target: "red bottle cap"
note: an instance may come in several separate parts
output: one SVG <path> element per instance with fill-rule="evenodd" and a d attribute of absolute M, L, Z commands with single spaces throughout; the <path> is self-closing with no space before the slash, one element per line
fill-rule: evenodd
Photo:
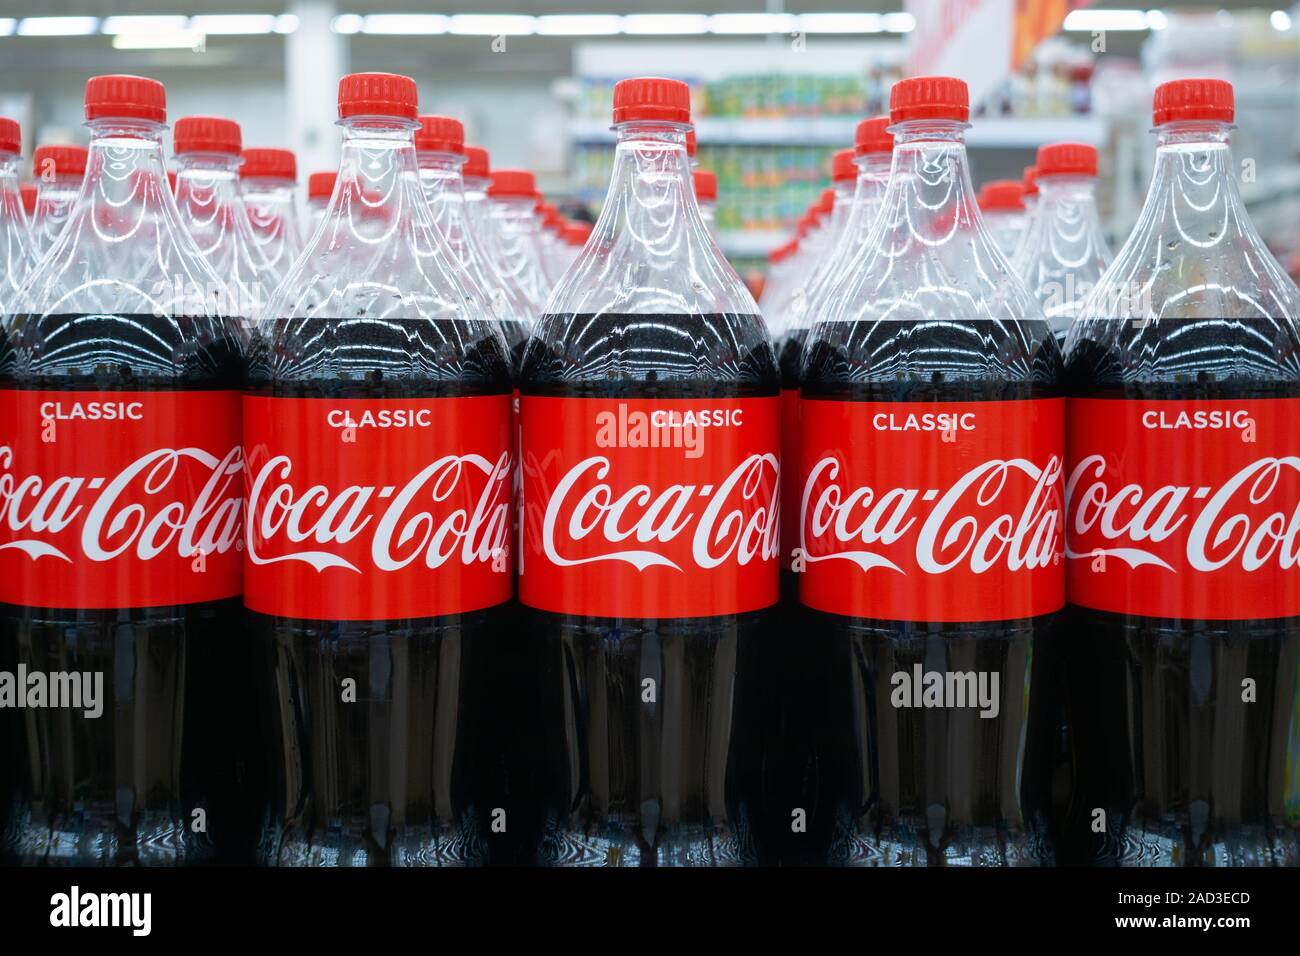
<path fill-rule="evenodd" d="M 34 152 L 32 161 L 33 175 L 40 179 L 51 172 L 56 176 L 84 176 L 88 159 L 88 150 L 83 146 L 58 144 L 38 146 Z"/>
<path fill-rule="evenodd" d="M 931 119 L 965 122 L 969 119 L 969 94 L 967 84 L 960 79 L 942 76 L 924 76 L 902 79 L 892 86 L 890 96 L 890 118 L 892 123 Z"/>
<path fill-rule="evenodd" d="M 534 174 L 526 170 L 504 168 L 493 171 L 487 193 L 491 197 L 512 197 L 533 198 L 537 197 L 537 193 Z"/>
<path fill-rule="evenodd" d="M 552 204 L 542 202 L 539 208 L 542 215 L 544 228 L 548 228 L 560 234 L 567 223 L 564 218 Z"/>
<path fill-rule="evenodd" d="M 686 150 L 689 157 L 695 157 L 697 153 L 697 136 L 696 132 L 693 128 L 687 131 L 685 139 L 686 143 Z"/>
<path fill-rule="evenodd" d="M 778 263 L 789 257 L 798 247 L 797 241 L 792 239 L 772 250 L 768 255 L 768 259 L 769 263 L 774 264 Z"/>
<path fill-rule="evenodd" d="M 174 194 L 176 190 L 177 182 L 177 175 L 175 171 L 168 169 L 166 175 L 170 191 Z"/>
<path fill-rule="evenodd" d="M 1024 206 L 1022 197 L 1023 185 L 1020 181 L 1012 180 L 995 180 L 985 184 L 978 195 L 978 204 L 982 211 L 999 210 L 1024 211 Z"/>
<path fill-rule="evenodd" d="M 358 116 L 390 116 L 412 120 L 416 119 L 418 98 L 416 84 L 411 77 L 387 73 L 356 73 L 345 76 L 340 80 L 338 90 L 338 114 L 341 119 Z"/>
<path fill-rule="evenodd" d="M 712 171 L 699 169 L 693 171 L 694 187 L 697 199 L 705 201 L 716 201 L 718 193 L 717 177 Z"/>
<path fill-rule="evenodd" d="M 103 118 L 127 118 L 162 123 L 166 121 L 166 98 L 164 84 L 151 79 L 129 75 L 104 75 L 90 78 L 86 83 L 84 114 L 87 121 Z"/>
<path fill-rule="evenodd" d="M 21 149 L 21 135 L 19 123 L 11 119 L 0 117 L 0 153 L 18 154 Z"/>
<path fill-rule="evenodd" d="M 1232 123 L 1235 115 L 1233 86 L 1226 81 L 1207 78 L 1193 78 L 1166 82 L 1156 87 L 1153 103 L 1153 124 L 1157 126 L 1176 121 L 1205 120 L 1227 123 Z"/>
<path fill-rule="evenodd" d="M 855 180 L 857 176 L 858 170 L 855 162 L 857 155 L 856 149 L 843 149 L 833 154 L 831 168 L 831 174 L 833 182 L 843 182 Z"/>
<path fill-rule="evenodd" d="M 563 232 L 563 239 L 567 244 L 577 246 L 585 245 L 593 230 L 593 224 L 581 221 L 571 221 L 566 226 Z"/>
<path fill-rule="evenodd" d="M 1055 143 L 1040 147 L 1037 152 L 1035 168 L 1038 177 L 1054 175 L 1068 175 L 1094 177 L 1097 175 L 1098 161 L 1098 150 L 1090 145 L 1079 143 Z"/>
<path fill-rule="evenodd" d="M 37 187 L 31 183 L 22 183 L 19 188 L 24 211 L 29 218 L 35 215 L 37 201 Z"/>
<path fill-rule="evenodd" d="M 296 157 L 292 151 L 284 149 L 262 148 L 250 148 L 243 151 L 243 163 L 240 168 L 241 178 L 258 178 L 282 180 L 293 182 L 297 181 Z"/>
<path fill-rule="evenodd" d="M 490 172 L 489 154 L 484 148 L 473 146 L 466 146 L 464 150 L 466 158 L 462 171 L 464 177 L 483 179 L 489 178 Z"/>
<path fill-rule="evenodd" d="M 1036 167 L 1031 165 L 1025 168 L 1022 180 L 1022 196 L 1032 196 L 1037 195 L 1039 191 L 1037 183 L 1037 178 L 1038 172 Z"/>
<path fill-rule="evenodd" d="M 859 122 L 856 128 L 855 141 L 856 152 L 860 155 L 892 152 L 893 146 L 893 137 L 888 130 L 890 119 L 882 116 L 866 119 Z"/>
<path fill-rule="evenodd" d="M 337 172 L 331 171 L 311 173 L 308 180 L 308 200 L 327 200 L 332 196 L 337 178 Z"/>
<path fill-rule="evenodd" d="M 824 216 L 830 214 L 833 208 L 835 201 L 835 194 L 833 189 L 826 188 L 822 191 L 814 208 L 815 213 L 819 216 Z"/>
<path fill-rule="evenodd" d="M 211 116 L 187 116 L 177 120 L 174 129 L 174 152 L 178 154 L 197 153 L 213 153 L 239 155 L 241 151 L 242 139 L 239 125 L 232 120 Z"/>
<path fill-rule="evenodd" d="M 445 116 L 426 115 L 419 117 L 420 127 L 415 133 L 415 145 L 417 152 L 444 152 L 464 155 L 464 126 L 459 120 Z"/>
<path fill-rule="evenodd" d="M 673 123 L 690 123 L 690 92 L 687 84 L 677 80 L 655 77 L 643 77 L 623 80 L 615 84 L 613 95 L 613 122 L 617 124 L 638 120 L 655 120 Z"/>

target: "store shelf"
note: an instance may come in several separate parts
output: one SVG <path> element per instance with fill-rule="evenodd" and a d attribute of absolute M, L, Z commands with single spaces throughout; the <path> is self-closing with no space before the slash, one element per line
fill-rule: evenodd
<path fill-rule="evenodd" d="M 705 145 L 782 145 L 841 146 L 852 142 L 858 118 L 832 117 L 749 118 L 703 117 L 696 124 L 698 142 Z M 1105 136 L 1105 124 L 1097 117 L 1028 117 L 1022 118 L 977 119 L 967 134 L 968 145 L 977 148 L 1032 148 L 1046 142 L 1066 140 L 1101 144 Z M 580 120 L 569 124 L 570 140 L 579 143 L 613 143 L 613 134 L 606 121 Z"/>

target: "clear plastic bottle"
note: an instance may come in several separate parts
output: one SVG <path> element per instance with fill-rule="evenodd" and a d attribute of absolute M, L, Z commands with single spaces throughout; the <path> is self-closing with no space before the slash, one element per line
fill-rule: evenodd
<path fill-rule="evenodd" d="M 540 220 L 535 213 L 537 194 L 534 175 L 530 171 L 515 169 L 497 169 L 492 172 L 490 185 L 487 190 L 490 223 L 497 243 L 496 252 L 498 267 L 505 279 L 528 300 L 534 316 L 540 316 L 548 299 L 551 287 L 543 251 Z"/>
<path fill-rule="evenodd" d="M 753 724 L 747 669 L 771 634 L 777 598 L 778 377 L 773 349 L 752 297 L 713 243 L 697 207 L 684 140 L 690 117 L 688 87 L 676 80 L 649 78 L 621 81 L 614 89 L 615 159 L 610 188 L 594 233 L 558 287 L 527 348 L 521 382 L 525 520 L 519 591 L 551 733 L 551 824 L 541 857 L 551 864 L 645 866 L 735 864 L 753 860 L 746 776 L 756 765 L 740 752 L 739 732 Z M 652 682 L 655 703 L 646 704 L 646 681 Z"/>
<path fill-rule="evenodd" d="M 0 668 L 47 673 L 73 671 L 104 675 L 99 716 L 75 709 L 26 710 L 17 742 L 14 806 L 4 854 L 24 863 L 169 865 L 203 860 L 232 845 L 241 815 L 259 800 L 232 747 L 244 728 L 229 702 L 247 699 L 249 672 L 241 644 L 239 543 L 243 493 L 239 393 L 243 377 L 243 322 L 226 311 L 225 288 L 186 234 L 165 179 L 162 143 L 166 113 L 163 84 L 135 76 L 99 76 L 86 83 L 85 108 L 91 139 L 86 174 L 63 230 L 34 269 L 2 326 L 13 351 L 0 364 L 0 443 L 6 483 L 40 499 L 26 510 L 14 496 L 5 505 L 0 557 Z M 23 519 L 56 506 L 62 519 L 48 522 Z M 206 832 L 192 827 L 198 809 L 206 813 Z"/>
<path fill-rule="evenodd" d="M 1096 206 L 1097 149 L 1091 145 L 1075 143 L 1059 143 L 1039 148 L 1036 163 L 1039 203 L 1012 264 L 1039 301 L 1059 341 L 1063 343 L 1069 327 L 1112 258 L 1104 238 Z"/>
<path fill-rule="evenodd" d="M 243 162 L 239 169 L 241 193 L 258 247 L 271 270 L 282 278 L 303 248 L 304 238 L 299 223 L 296 192 L 297 182 L 296 158 L 291 150 L 268 148 L 250 148 L 243 151 Z"/>
<path fill-rule="evenodd" d="M 17 170 L 21 145 L 20 127 L 15 121 L 0 117 L 0 258 L 0 313 L 8 310 L 33 264 L 32 235 L 21 197 L 17 175 Z"/>
<path fill-rule="evenodd" d="M 461 172 L 464 162 L 463 125 L 455 118 L 440 116 L 422 116 L 415 140 L 421 186 L 437 227 L 450 246 L 461 271 L 461 277 L 485 298 L 485 304 L 501 325 L 512 359 L 512 365 L 517 369 L 532 323 L 533 313 L 527 300 L 503 278 L 480 244 L 468 216 Z"/>
<path fill-rule="evenodd" d="M 978 204 L 986 227 L 998 248 L 1009 261 L 1013 261 L 1026 232 L 1027 222 L 1023 182 L 1014 180 L 994 180 L 984 184 L 978 195 Z"/>
<path fill-rule="evenodd" d="M 564 219 L 553 205 L 542 200 L 537 207 L 542 227 L 540 234 L 544 263 L 549 283 L 553 288 L 563 273 L 567 264 L 567 257 L 563 239 Z"/>
<path fill-rule="evenodd" d="M 321 171 L 310 174 L 308 181 L 308 227 L 304 234 L 305 241 L 311 239 L 323 220 L 335 188 L 338 175 L 336 171 Z"/>
<path fill-rule="evenodd" d="M 1032 219 L 1038 203 L 1039 193 L 1037 182 L 1037 168 L 1031 164 L 1024 169 L 1022 180 L 1022 201 L 1026 211 L 1027 218 Z"/>
<path fill-rule="evenodd" d="M 467 214 L 481 246 L 489 252 L 499 247 L 495 226 L 491 221 L 487 193 L 491 181 L 490 158 L 487 150 L 468 144 L 465 148 L 465 162 L 462 168 L 462 176 Z"/>
<path fill-rule="evenodd" d="M 35 212 L 32 218 L 32 227 L 37 255 L 43 255 L 53 244 L 65 225 L 84 178 L 88 157 L 87 148 L 76 145 L 41 145 L 35 150 L 33 156 L 33 171 L 38 183 Z"/>
<path fill-rule="evenodd" d="M 343 134 L 339 179 L 324 218 L 274 297 L 254 343 L 243 410 L 249 474 L 244 595 L 272 741 L 272 799 L 261 847 L 262 859 L 285 865 L 370 866 L 454 865 L 494 860 L 491 810 L 500 806 L 522 828 L 527 809 L 507 800 L 497 775 L 493 680 L 504 641 L 518 639 L 509 623 L 513 578 L 510 533 L 513 422 L 510 361 L 501 332 L 437 228 L 422 190 L 414 142 L 417 110 L 415 81 L 391 74 L 346 75 L 339 83 L 339 113 Z M 337 690 L 344 679 L 355 680 L 357 704 Z"/>
<path fill-rule="evenodd" d="M 701 215 L 709 231 L 715 242 L 719 240 L 716 218 L 716 208 L 718 196 L 718 185 L 716 176 L 712 171 L 696 168 L 693 172 L 693 182 Z"/>
<path fill-rule="evenodd" d="M 1218 79 L 1186 79 L 1157 86 L 1153 113 L 1156 141 L 1154 175 L 1137 223 L 1070 330 L 1065 352 L 1070 393 L 1067 531 L 1068 589 L 1074 634 L 1065 666 L 1077 778 L 1068 833 L 1082 861 L 1126 865 L 1232 866 L 1300 864 L 1300 595 L 1295 564 L 1300 494 L 1297 445 L 1300 434 L 1300 293 L 1266 249 L 1243 204 L 1229 138 L 1235 114 L 1232 85 Z M 1089 825 L 1104 813 L 1104 833 Z"/>
<path fill-rule="evenodd" d="M 229 285 L 226 294 L 239 303 L 238 314 L 250 316 L 255 322 L 281 279 L 268 262 L 253 232 L 253 228 L 239 190 L 238 178 L 241 161 L 241 134 L 237 122 L 214 116 L 190 116 L 177 119 L 174 130 L 174 151 L 178 164 L 175 200 L 183 225 L 216 274 Z"/>
<path fill-rule="evenodd" d="M 964 140 L 969 111 L 966 83 L 945 76 L 902 79 L 891 90 L 892 169 L 863 261 L 814 319 L 805 352 L 800 397 L 800 596 L 809 680 L 801 706 L 816 734 L 817 801 L 809 826 L 832 862 L 859 865 L 1033 865 L 1052 861 L 1029 701 L 1039 701 L 1030 677 L 1047 651 L 1064 598 L 1060 532 L 1065 411 L 1059 393 L 1060 351 L 1039 308 L 985 230 L 975 201 Z M 945 699 L 942 711 L 925 710 L 921 690 L 935 681 L 941 685 L 959 674 L 985 675 L 984 705 Z"/>
<path fill-rule="evenodd" d="M 593 227 L 591 223 L 583 221 L 569 221 L 564 228 L 563 237 L 565 244 L 565 272 L 576 261 L 593 231 Z"/>
<path fill-rule="evenodd" d="M 768 271 L 758 301 L 758 305 L 774 342 L 779 342 L 784 330 L 779 321 L 780 313 L 776 303 L 783 301 L 786 294 L 786 290 L 793 277 L 793 271 L 798 250 L 798 236 L 793 236 L 788 240 L 773 249 L 768 255 Z"/>

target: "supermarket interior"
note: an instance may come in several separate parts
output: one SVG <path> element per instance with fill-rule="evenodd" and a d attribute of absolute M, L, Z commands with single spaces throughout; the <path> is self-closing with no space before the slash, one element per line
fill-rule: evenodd
<path fill-rule="evenodd" d="M 1113 247 L 1123 240 L 1139 209 L 1151 168 L 1150 104 L 1153 87 L 1165 79 L 1199 75 L 1227 78 L 1235 84 L 1242 191 L 1256 223 L 1281 261 L 1293 266 L 1300 239 L 1300 5 L 1288 10 L 1226 0 L 1186 0 L 1168 8 L 1134 9 L 1119 2 L 1066 0 L 654 0 L 467 0 L 432 3 L 413 0 L 105 0 L 0 0 L 0 114 L 20 120 L 25 157 L 40 143 L 85 142 L 80 103 L 86 77 L 111 71 L 147 75 L 166 83 L 170 115 L 224 114 L 241 122 L 245 146 L 289 147 L 297 153 L 301 180 L 336 163 L 335 81 L 350 70 L 407 73 L 418 81 L 422 111 L 460 117 L 468 141 L 487 147 L 494 165 L 530 167 L 547 197 L 569 218 L 589 219 L 599 212 L 612 161 L 611 86 L 624 76 L 669 75 L 692 85 L 700 165 L 718 175 L 717 228 L 721 247 L 743 275 L 754 278 L 827 183 L 832 152 L 851 145 L 857 120 L 886 111 L 892 81 L 915 72 L 946 72 L 968 80 L 974 105 L 968 142 L 976 182 L 1019 177 L 1041 143 L 1080 140 L 1100 149 L 1099 209 Z"/>

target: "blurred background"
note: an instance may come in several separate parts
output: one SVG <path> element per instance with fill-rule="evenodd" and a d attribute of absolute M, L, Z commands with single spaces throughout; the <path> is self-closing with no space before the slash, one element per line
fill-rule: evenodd
<path fill-rule="evenodd" d="M 1284 264 L 1295 259 L 1300 237 L 1300 3 L 1288 8 L 1193 0 L 1155 9 L 1071 0 L 507 0 L 0 0 L 0 113 L 22 123 L 26 156 L 38 143 L 85 142 L 80 107 L 85 79 L 97 73 L 128 72 L 155 77 L 167 85 L 170 117 L 204 112 L 228 116 L 243 124 L 245 146 L 282 146 L 298 152 L 300 177 L 336 164 L 335 90 L 340 74 L 379 69 L 412 75 L 419 84 L 422 112 L 455 114 L 466 123 L 467 141 L 488 147 L 494 165 L 531 167 L 550 200 L 569 216 L 598 211 L 612 159 L 609 114 L 612 83 L 625 76 L 653 73 L 685 79 L 694 89 L 700 163 L 719 175 L 718 224 L 724 250 L 742 270 L 754 272 L 828 180 L 830 153 L 851 144 L 856 120 L 885 111 L 891 82 L 908 73 L 945 71 L 967 79 L 977 106 L 969 139 L 976 180 L 1019 177 L 1040 143 L 1064 140 L 1092 142 L 1101 149 L 1100 209 L 1112 238 L 1125 236 L 1140 206 L 1150 168 L 1150 93 L 1158 81 L 1179 76 L 1219 75 L 1236 85 L 1242 188 L 1257 223 Z"/>

